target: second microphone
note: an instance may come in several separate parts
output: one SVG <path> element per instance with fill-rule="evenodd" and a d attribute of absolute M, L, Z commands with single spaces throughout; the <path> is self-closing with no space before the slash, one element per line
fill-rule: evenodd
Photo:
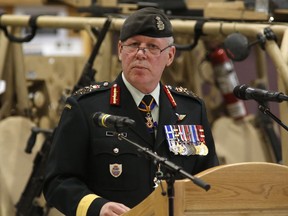
<path fill-rule="evenodd" d="M 284 101 L 288 101 L 288 96 L 284 94 L 281 92 L 269 91 L 261 89 L 252 88 L 244 84 L 242 85 L 236 86 L 233 91 L 234 95 L 240 99 L 245 100 L 254 99 L 252 100 L 261 101 L 272 101 L 277 102 L 279 103 Z"/>

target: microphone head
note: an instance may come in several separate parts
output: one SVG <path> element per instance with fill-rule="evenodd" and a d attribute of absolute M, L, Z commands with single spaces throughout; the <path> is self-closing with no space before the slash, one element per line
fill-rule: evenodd
<path fill-rule="evenodd" d="M 246 94 L 246 88 L 247 90 L 248 86 L 244 84 L 240 85 L 237 85 L 233 90 L 233 94 L 238 98 L 243 100 L 247 100 L 246 96 L 245 92 Z"/>
<path fill-rule="evenodd" d="M 239 33 L 233 33 L 229 35 L 228 35 L 224 41 L 223 47 L 226 53 L 229 58 L 235 61 L 241 61 L 247 58 L 249 54 L 250 50 L 249 48 L 248 39 L 243 35 Z"/>
<path fill-rule="evenodd" d="M 101 112 L 95 112 L 92 117 L 92 119 L 95 125 L 100 125 L 101 127 L 101 119 L 103 115 L 103 113 Z"/>

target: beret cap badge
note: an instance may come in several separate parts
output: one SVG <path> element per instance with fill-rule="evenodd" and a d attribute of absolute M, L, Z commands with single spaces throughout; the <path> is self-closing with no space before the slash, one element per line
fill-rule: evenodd
<path fill-rule="evenodd" d="M 161 31 L 165 29 L 165 25 L 161 19 L 161 17 L 157 16 L 155 17 L 158 30 L 160 30 Z"/>
<path fill-rule="evenodd" d="M 169 19 L 166 15 L 162 10 L 151 7 L 147 7 L 138 10 L 126 18 L 124 22 L 120 31 L 120 41 L 124 41 L 131 37 L 138 35 L 140 35 L 157 38 L 169 37 L 173 36 L 173 30 L 172 25 Z"/>

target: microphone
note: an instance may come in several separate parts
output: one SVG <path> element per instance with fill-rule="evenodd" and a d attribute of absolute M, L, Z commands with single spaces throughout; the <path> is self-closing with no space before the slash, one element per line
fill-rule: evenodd
<path fill-rule="evenodd" d="M 266 37 L 261 34 L 257 34 L 257 40 L 253 42 L 249 43 L 249 42 L 246 36 L 245 36 L 240 33 L 232 33 L 226 37 L 223 43 L 223 48 L 229 58 L 235 61 L 242 61 L 248 57 L 250 53 L 250 49 L 253 45 L 258 44 L 260 44 L 261 48 L 264 49 L 264 45 L 266 40 Z M 269 34 L 270 30 L 268 29 L 264 29 L 265 35 Z"/>
<path fill-rule="evenodd" d="M 95 124 L 101 127 L 106 127 L 110 128 L 112 127 L 116 128 L 133 126 L 135 125 L 135 121 L 127 117 L 111 115 L 100 112 L 97 112 L 93 114 L 92 119 L 94 123 Z"/>
<path fill-rule="evenodd" d="M 259 102 L 268 101 L 273 101 L 277 102 L 288 101 L 288 96 L 280 92 L 269 91 L 261 89 L 252 88 L 244 84 L 240 85 L 239 85 L 234 88 L 233 92 L 236 97 L 240 99 L 245 100 L 253 99 Z"/>
<path fill-rule="evenodd" d="M 243 35 L 239 33 L 232 33 L 225 38 L 223 45 L 223 47 L 226 53 L 229 58 L 235 61 L 241 61 L 247 58 L 250 52 L 250 46 L 248 42 L 248 39 Z"/>

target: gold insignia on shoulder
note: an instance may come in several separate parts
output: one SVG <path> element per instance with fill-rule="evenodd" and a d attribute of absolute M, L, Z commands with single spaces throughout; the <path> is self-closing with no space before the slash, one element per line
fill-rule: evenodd
<path fill-rule="evenodd" d="M 102 86 L 98 85 L 91 85 L 84 87 L 76 91 L 73 95 L 82 95 L 90 92 L 96 89 L 98 89 Z"/>
<path fill-rule="evenodd" d="M 165 29 L 165 25 L 159 16 L 156 16 L 155 19 L 156 19 L 156 23 L 158 30 L 160 30 L 161 31 Z"/>
<path fill-rule="evenodd" d="M 178 87 L 175 88 L 177 92 L 183 92 L 187 94 L 188 91 L 187 88 L 183 88 L 182 86 Z"/>
<path fill-rule="evenodd" d="M 177 87 L 175 89 L 177 92 L 184 93 L 188 95 L 190 95 L 194 97 L 198 97 L 198 95 L 197 94 L 193 92 L 188 90 L 187 88 L 184 88 L 181 86 Z"/>

